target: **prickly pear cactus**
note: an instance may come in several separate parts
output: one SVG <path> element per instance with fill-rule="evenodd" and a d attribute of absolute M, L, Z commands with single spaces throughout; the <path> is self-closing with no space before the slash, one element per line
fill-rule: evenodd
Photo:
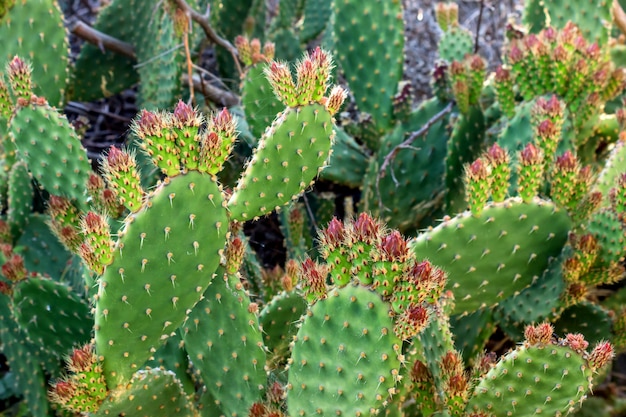
<path fill-rule="evenodd" d="M 0 16 L 0 37 L 3 41 L 3 50 L 0 56 L 0 69 L 15 56 L 29 57 L 33 67 L 33 92 L 38 95 L 44 97 L 54 106 L 61 106 L 65 101 L 66 88 L 69 72 L 69 42 L 67 32 L 64 26 L 63 16 L 57 2 L 53 0 L 16 0 L 11 8 L 4 16 Z"/>
<path fill-rule="evenodd" d="M 197 172 L 189 172 L 167 180 L 147 196 L 147 204 L 138 212 L 127 218 L 113 250 L 114 259 L 100 278 L 95 313 L 97 352 L 105 358 L 104 371 L 109 387 L 113 388 L 128 381 L 165 339 L 180 326 L 187 316 L 187 310 L 199 301 L 219 263 L 220 251 L 224 249 L 228 222 L 221 192 L 217 184 L 206 176 Z"/>
<path fill-rule="evenodd" d="M 329 155 L 334 135 L 333 126 L 333 115 L 341 106 L 345 97 L 345 91 L 339 87 L 332 89 L 329 96 L 325 97 L 332 64 L 329 55 L 318 47 L 314 52 L 301 61 L 297 69 L 297 80 L 295 84 L 287 66 L 275 62 L 271 64 L 267 71 L 267 76 L 277 95 L 287 108 L 279 114 L 272 124 L 265 132 L 256 148 L 228 202 L 228 208 L 232 218 L 239 221 L 251 219 L 264 215 L 288 203 L 307 188 L 325 165 Z"/>

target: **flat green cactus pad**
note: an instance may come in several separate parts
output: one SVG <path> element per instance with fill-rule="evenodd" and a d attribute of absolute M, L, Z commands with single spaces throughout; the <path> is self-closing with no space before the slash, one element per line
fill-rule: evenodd
<path fill-rule="evenodd" d="M 97 413 L 93 413 L 93 417 L 118 416 L 126 415 L 136 417 L 174 416 L 187 417 L 194 417 L 198 415 L 191 400 L 184 392 L 180 383 L 176 378 L 174 373 L 166 370 L 156 369 L 152 370 L 143 370 L 136 373 L 128 386 L 112 392 L 101 406 Z"/>
<path fill-rule="evenodd" d="M 319 415 L 369 415 L 371 409 L 379 408 L 395 384 L 394 375 L 398 375 L 400 364 L 396 351 L 402 343 L 393 333 L 393 321 L 389 314 L 389 308 L 376 293 L 360 286 L 347 286 L 330 292 L 326 298 L 317 302 L 306 315 L 293 346 L 292 362 L 290 366 L 287 402 L 290 415 L 308 416 Z"/>
<path fill-rule="evenodd" d="M 150 197 L 146 208 L 128 218 L 116 246 L 114 260 L 99 280 L 95 320 L 97 353 L 104 356 L 104 370 L 109 388 L 115 388 L 118 384 L 127 382 L 167 337 L 179 327 L 187 316 L 188 312 L 200 299 L 220 261 L 220 252 L 224 248 L 228 222 L 218 186 L 209 176 L 193 171 L 172 179 L 158 188 Z"/>
<path fill-rule="evenodd" d="M 537 199 L 527 205 L 517 198 L 512 198 L 500 203 L 490 203 L 478 217 L 465 212 L 421 234 L 409 244 L 419 260 L 425 258 L 448 272 L 448 287 L 455 295 L 455 307 L 453 314 L 470 313 L 478 309 L 491 306 L 524 289 L 541 276 L 550 258 L 558 255 L 566 241 L 572 223 L 565 212 L 558 209 L 551 203 Z"/>
<path fill-rule="evenodd" d="M 522 346 L 509 353 L 483 377 L 475 389 L 474 394 L 468 405 L 467 410 L 479 409 L 487 410 L 497 417 L 544 415 L 564 415 L 575 408 L 591 388 L 592 371 L 582 356 L 567 346 L 548 345 Z"/>
<path fill-rule="evenodd" d="M 195 306 L 182 330 L 186 348 L 192 362 L 199 371 L 203 381 L 216 402 L 226 415 L 236 417 L 246 417 L 251 406 L 262 399 L 263 388 L 268 380 L 265 371 L 265 350 L 257 317 L 250 309 L 250 300 L 243 289 L 231 288 L 221 267 L 216 277 L 204 293 L 204 298 Z M 239 276 L 232 276 L 231 279 L 239 282 Z"/>
<path fill-rule="evenodd" d="M 31 173 L 41 186 L 52 194 L 65 196 L 82 204 L 86 198 L 85 188 L 89 176 L 92 171 L 87 155 L 75 131 L 66 118 L 55 109 L 46 105 L 32 104 L 26 107 L 19 108 L 11 121 L 10 136 L 17 150 L 18 157 L 26 163 Z"/>
<path fill-rule="evenodd" d="M 54 106 L 60 106 L 64 102 L 69 69 L 69 42 L 61 11 L 56 0 L 17 0 L 10 10 L 0 21 L 0 39 L 2 39 L 2 52 L 0 52 L 0 68 L 4 68 L 5 64 L 16 55 L 30 62 L 33 68 L 34 93 L 39 96 L 44 97 Z"/>
<path fill-rule="evenodd" d="M 328 158 L 334 134 L 332 116 L 325 107 L 318 103 L 295 108 L 288 108 L 280 114 L 264 134 L 236 188 L 228 203 L 231 217 L 236 220 L 250 220 L 268 213 L 287 204 L 308 187 Z"/>

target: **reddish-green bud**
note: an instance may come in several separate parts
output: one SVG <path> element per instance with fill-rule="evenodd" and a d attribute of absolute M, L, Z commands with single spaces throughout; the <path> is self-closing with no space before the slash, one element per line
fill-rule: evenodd
<path fill-rule="evenodd" d="M 380 238 L 380 233 L 382 230 L 382 224 L 366 213 L 361 213 L 352 226 L 352 232 L 350 238 L 353 243 L 360 242 L 368 244 L 375 244 Z"/>
<path fill-rule="evenodd" d="M 345 231 L 343 223 L 334 216 L 326 228 L 321 231 L 320 236 L 320 243 L 322 247 L 329 251 L 333 251 L 343 243 L 345 238 Z"/>
<path fill-rule="evenodd" d="M 487 159 L 491 168 L 491 196 L 494 202 L 500 202 L 505 200 L 508 191 L 511 170 L 510 165 L 510 159 L 508 153 L 496 143 L 487 151 Z"/>
<path fill-rule="evenodd" d="M 516 43 L 512 44 L 512 45 L 508 54 L 508 59 L 511 65 L 521 62 L 524 58 L 524 54 L 522 50 L 520 49 Z"/>
<path fill-rule="evenodd" d="M 263 403 L 259 402 L 255 402 L 250 408 L 249 412 L 248 413 L 248 417 L 266 417 L 267 415 L 267 408 Z"/>
<path fill-rule="evenodd" d="M 134 155 L 111 146 L 106 158 L 103 161 L 102 168 L 107 181 L 112 190 L 117 194 L 118 201 L 125 206 L 132 212 L 136 212 L 142 208 L 144 192 L 141 186 L 141 181 Z"/>
<path fill-rule="evenodd" d="M 466 199 L 468 203 L 470 211 L 475 215 L 480 215 L 488 200 L 491 190 L 491 170 L 486 161 L 481 158 L 469 165 L 466 165 L 465 174 Z"/>
<path fill-rule="evenodd" d="M 32 93 L 32 82 L 31 77 L 32 71 L 32 67 L 16 55 L 7 65 L 7 70 L 9 81 L 15 97 L 28 101 L 30 101 Z"/>
<path fill-rule="evenodd" d="M 414 306 L 409 306 L 409 308 L 400 313 L 400 315 L 396 318 L 396 322 L 394 328 L 394 332 L 401 340 L 407 340 L 421 333 L 427 327 L 430 317 L 429 310 L 423 306 L 418 305 Z"/>
<path fill-rule="evenodd" d="M 551 343 L 554 331 L 554 327 L 549 323 L 545 322 L 537 325 L 530 325 L 526 326 L 524 333 L 526 342 L 532 345 L 547 345 Z"/>
<path fill-rule="evenodd" d="M 556 169 L 564 172 L 573 173 L 578 171 L 578 163 L 576 158 L 571 151 L 567 150 L 562 156 L 557 157 L 556 164 Z"/>
<path fill-rule="evenodd" d="M 422 361 L 416 360 L 411 369 L 410 378 L 412 382 L 426 382 L 432 380 L 432 375 L 429 369 Z"/>
<path fill-rule="evenodd" d="M 298 105 L 298 101 L 296 97 L 296 86 L 294 82 L 289 68 L 286 64 L 273 61 L 265 70 L 266 76 L 272 87 L 275 94 L 283 104 L 289 107 L 295 107 Z"/>
<path fill-rule="evenodd" d="M 26 269 L 24 265 L 24 260 L 22 256 L 14 253 L 11 257 L 6 260 L 1 269 L 2 273 L 9 281 L 16 282 L 20 281 L 26 278 L 27 274 Z"/>
<path fill-rule="evenodd" d="M 383 260 L 399 262 L 405 262 L 409 255 L 407 246 L 407 242 L 397 230 L 393 230 L 391 233 L 383 238 L 380 244 L 380 250 Z"/>
<path fill-rule="evenodd" d="M 337 85 L 332 88 L 330 93 L 326 101 L 325 107 L 331 115 L 335 115 L 339 110 L 343 104 L 347 96 L 347 91 L 342 87 Z"/>
<path fill-rule="evenodd" d="M 267 398 L 270 403 L 277 404 L 281 404 L 284 398 L 284 394 L 285 394 L 283 386 L 279 383 L 275 381 L 270 387 L 270 388 L 267 392 Z"/>
<path fill-rule="evenodd" d="M 67 364 L 69 370 L 75 373 L 86 372 L 90 371 L 92 367 L 96 362 L 96 356 L 93 349 L 93 345 L 87 344 L 74 349 L 68 359 Z"/>
<path fill-rule="evenodd" d="M 76 393 L 77 388 L 74 382 L 66 379 L 55 381 L 55 383 L 52 386 L 50 393 L 53 401 L 61 404 L 65 404 L 73 399 Z"/>
<path fill-rule="evenodd" d="M 585 339 L 583 334 L 577 333 L 576 334 L 568 333 L 563 340 L 561 338 L 561 343 L 569 347 L 578 353 L 582 353 L 586 350 L 589 344 Z"/>
<path fill-rule="evenodd" d="M 263 53 L 267 61 L 272 61 L 275 57 L 275 44 L 272 42 L 270 42 L 269 41 L 264 44 L 263 49 Z"/>
<path fill-rule="evenodd" d="M 12 241 L 12 237 L 11 230 L 9 224 L 5 221 L 1 219 L 0 220 L 0 243 L 11 243 Z"/>
<path fill-rule="evenodd" d="M 602 341 L 597 344 L 589 355 L 587 359 L 589 363 L 594 370 L 598 370 L 602 368 L 606 365 L 610 363 L 615 356 L 613 347 L 611 343 L 607 341 Z"/>
<path fill-rule="evenodd" d="M 238 52 L 239 58 L 242 63 L 246 66 L 252 65 L 252 55 L 250 47 L 249 40 L 243 36 L 240 35 L 235 38 L 234 44 Z"/>
<path fill-rule="evenodd" d="M 552 26 L 548 26 L 548 27 L 544 29 L 541 33 L 541 34 L 545 40 L 551 43 L 556 42 L 557 40 L 558 33 L 557 32 Z"/>
<path fill-rule="evenodd" d="M 228 243 L 226 251 L 226 272 L 229 274 L 236 274 L 243 262 L 245 254 L 245 246 L 243 241 L 238 237 L 236 237 Z"/>
<path fill-rule="evenodd" d="M 303 287 L 305 290 L 305 299 L 311 304 L 326 297 L 326 279 L 328 275 L 329 269 L 327 265 L 315 262 L 309 258 L 307 258 L 300 264 L 300 275 L 302 279 Z"/>
<path fill-rule="evenodd" d="M 173 113 L 172 121 L 174 126 L 180 128 L 191 126 L 199 126 L 202 122 L 202 118 L 198 114 L 192 107 L 181 100 L 179 100 L 177 104 Z"/>
<path fill-rule="evenodd" d="M 2 294 L 10 297 L 13 293 L 13 286 L 8 283 L 4 281 L 0 281 L 0 294 Z"/>

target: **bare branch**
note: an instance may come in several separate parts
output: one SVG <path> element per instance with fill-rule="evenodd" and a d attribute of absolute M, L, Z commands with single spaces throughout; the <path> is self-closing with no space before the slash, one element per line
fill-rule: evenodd
<path fill-rule="evenodd" d="M 195 91 L 200 92 L 210 101 L 220 106 L 227 107 L 238 105 L 240 101 L 239 96 L 233 93 L 214 86 L 206 82 L 198 75 L 194 74 L 193 79 L 193 87 Z M 184 75 L 184 81 L 189 84 L 189 78 Z"/>
<path fill-rule="evenodd" d="M 69 31 L 82 39 L 95 45 L 102 51 L 108 50 L 128 57 L 135 60 L 137 59 L 133 45 L 122 41 L 99 31 L 79 20 L 77 20 L 69 25 Z"/>
<path fill-rule="evenodd" d="M 417 138 L 428 133 L 429 129 L 451 111 L 454 105 L 454 102 L 449 102 L 444 109 L 443 109 L 429 120 L 418 130 L 414 132 L 404 141 L 393 148 L 386 156 L 380 168 L 376 178 L 376 192 L 378 197 L 379 209 L 382 213 L 384 207 L 380 190 L 380 179 L 386 175 L 386 170 L 393 161 L 401 149 L 407 149 L 418 150 L 412 144 Z M 392 177 L 394 183 L 397 187 L 399 184 L 392 169 L 391 171 Z"/>
<path fill-rule="evenodd" d="M 208 39 L 229 51 L 232 56 L 239 74 L 242 74 L 242 69 L 239 62 L 237 49 L 228 41 L 220 37 L 211 26 L 207 15 L 202 15 L 189 6 L 185 0 L 175 0 L 176 5 L 191 17 L 192 20 L 200 25 L 204 31 Z"/>

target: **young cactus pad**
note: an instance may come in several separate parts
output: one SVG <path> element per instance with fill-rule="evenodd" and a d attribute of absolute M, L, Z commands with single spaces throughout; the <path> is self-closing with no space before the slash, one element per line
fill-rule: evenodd
<path fill-rule="evenodd" d="M 330 57 L 319 48 L 299 62 L 297 84 L 293 81 L 290 71 L 284 64 L 271 63 L 266 73 L 275 93 L 287 107 L 274 121 L 264 134 L 236 187 L 228 205 L 232 219 L 240 221 L 252 219 L 266 214 L 288 203 L 307 188 L 324 166 L 329 156 L 334 135 L 333 126 L 333 114 L 339 109 L 345 97 L 345 91 L 338 87 L 334 88 L 328 97 L 324 97 L 332 65 Z"/>
<path fill-rule="evenodd" d="M 166 181 L 150 196 L 145 208 L 127 219 L 115 248 L 115 259 L 101 278 L 96 303 L 96 344 L 98 354 L 104 356 L 104 369 L 108 387 L 115 388 L 118 384 L 127 382 L 164 340 L 182 324 L 191 308 L 199 301 L 220 261 L 220 253 L 224 248 L 228 223 L 220 189 L 210 177 L 197 172 L 190 172 Z"/>

